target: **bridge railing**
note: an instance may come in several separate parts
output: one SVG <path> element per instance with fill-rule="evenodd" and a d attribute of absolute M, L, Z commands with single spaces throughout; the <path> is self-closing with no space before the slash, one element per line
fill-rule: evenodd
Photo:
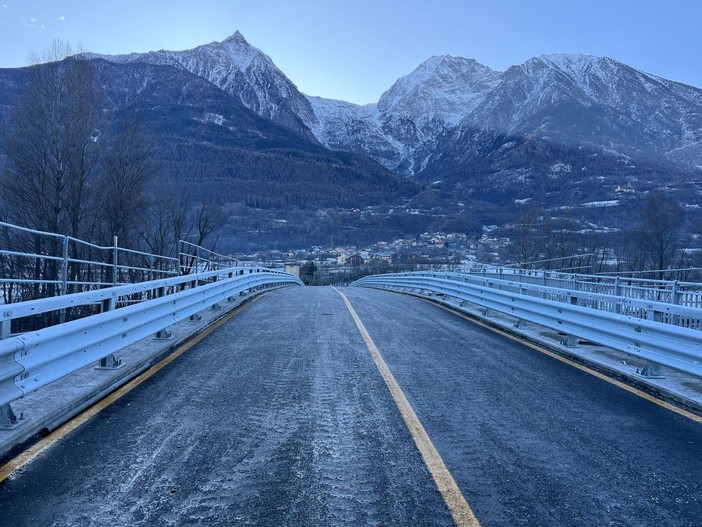
<path fill-rule="evenodd" d="M 77 293 L 2 306 L 0 321 L 3 329 L 0 344 L 0 426 L 15 426 L 16 419 L 10 406 L 11 402 L 97 361 L 106 367 L 119 365 L 114 353 L 150 335 L 168 339 L 167 327 L 189 317 L 208 307 L 215 306 L 242 293 L 302 284 L 298 278 L 280 271 L 258 267 L 235 267 L 231 268 Z M 92 308 L 96 314 L 35 331 L 11 335 L 12 322 L 20 318 L 80 306 Z M 144 298 L 142 302 L 119 302 L 134 295 Z"/>
<path fill-rule="evenodd" d="M 700 307 L 675 303 L 680 297 L 670 293 L 658 295 L 655 290 L 646 295 L 639 286 L 635 297 L 624 294 L 610 294 L 611 289 L 584 288 L 576 283 L 569 287 L 563 282 L 560 287 L 535 283 L 515 270 L 515 274 L 472 274 L 437 272 L 402 273 L 364 277 L 350 285 L 381 288 L 416 294 L 430 294 L 451 297 L 552 329 L 567 335 L 565 343 L 573 346 L 578 338 L 640 357 L 654 364 L 661 364 L 702 377 L 702 311 Z"/>
<path fill-rule="evenodd" d="M 111 246 L 102 246 L 69 236 L 22 227 L 0 221 L 0 282 L 3 292 L 2 301 L 6 304 L 21 301 L 143 281 L 179 275 L 178 258 L 171 257 L 120 247 L 115 237 Z"/>
<path fill-rule="evenodd" d="M 646 278 L 617 275 L 566 273 L 558 271 L 476 265 L 460 273 L 500 279 L 518 281 L 532 284 L 579 291 L 593 292 L 636 299 L 656 301 L 702 308 L 702 283 L 671 280 L 661 280 Z"/>
<path fill-rule="evenodd" d="M 174 248 L 175 256 L 161 255 L 120 246 L 115 236 L 110 246 L 103 246 L 73 237 L 0 222 L 0 288 L 2 292 L 0 303 L 8 304 L 16 302 L 151 280 L 228 268 L 239 265 L 235 258 L 217 253 L 209 249 L 187 241 L 179 240 Z"/>

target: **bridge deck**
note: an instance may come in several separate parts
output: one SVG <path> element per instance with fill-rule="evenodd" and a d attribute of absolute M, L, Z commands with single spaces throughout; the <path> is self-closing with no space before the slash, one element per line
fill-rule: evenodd
<path fill-rule="evenodd" d="M 0 486 L 2 521 L 14 525 L 450 525 L 454 522 L 341 296 L 331 288 L 294 288 L 266 295 L 201 342 L 39 456 Z M 702 512 L 702 425 L 529 348 L 504 339 L 418 299 L 372 290 L 343 289 L 482 525 L 698 525 Z"/>

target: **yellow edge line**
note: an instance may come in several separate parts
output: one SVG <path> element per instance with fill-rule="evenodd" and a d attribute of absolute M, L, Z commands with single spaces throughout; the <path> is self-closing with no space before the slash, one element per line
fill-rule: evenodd
<path fill-rule="evenodd" d="M 373 359 L 385 382 L 396 404 L 407 427 L 453 518 L 455 524 L 460 527 L 480 527 L 480 524 L 427 433 L 379 352 L 368 332 L 347 297 L 339 289 L 334 288 L 344 301 L 352 317 L 368 348 Z"/>
<path fill-rule="evenodd" d="M 484 323 L 440 304 L 423 299 L 422 300 L 430 304 L 446 311 L 477 325 L 548 356 L 577 369 L 607 382 L 657 405 L 685 417 L 698 423 L 702 423 L 702 417 L 671 404 L 645 392 L 590 368 L 546 349 L 538 345 L 523 339 L 506 331 Z"/>
<path fill-rule="evenodd" d="M 231 319 L 243 309 L 269 293 L 265 293 L 238 307 L 158 363 L 78 415 L 55 430 L 40 441 L 8 462 L 0 468 L 0 483 L 4 482 L 15 472 L 23 467 L 52 446 L 100 412 L 141 384 L 198 343 L 220 326 Z"/>

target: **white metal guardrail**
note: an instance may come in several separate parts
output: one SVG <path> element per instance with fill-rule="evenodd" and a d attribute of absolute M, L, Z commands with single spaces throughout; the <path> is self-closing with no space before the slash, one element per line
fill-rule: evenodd
<path fill-rule="evenodd" d="M 636 299 L 651 300 L 702 308 L 702 283 L 676 280 L 661 280 L 648 278 L 625 276 L 621 273 L 614 273 L 613 275 L 599 274 L 568 273 L 560 271 L 536 269 L 524 269 L 509 267 L 498 267 L 481 264 L 474 264 L 470 268 L 462 270 L 461 274 L 499 279 L 572 290 L 601 293 Z M 698 269 L 679 269 L 679 272 L 698 271 Z M 666 271 L 655 271 L 659 273 Z"/>
<path fill-rule="evenodd" d="M 116 236 L 110 246 L 103 246 L 73 237 L 19 226 L 0 221 L 0 303 L 11 303 L 101 288 L 176 276 L 230 268 L 241 265 L 233 257 L 220 254 L 201 246 L 182 240 L 175 243 L 174 256 L 168 256 L 121 247 Z"/>
<path fill-rule="evenodd" d="M 547 327 L 569 335 L 634 355 L 656 364 L 660 364 L 702 377 L 702 308 L 572 289 L 564 289 L 513 280 L 455 273 L 433 272 L 416 272 L 369 276 L 354 282 L 351 286 L 365 286 L 418 294 L 425 293 L 448 296 Z"/>
<path fill-rule="evenodd" d="M 234 268 L 166 279 L 2 306 L 2 322 L 5 328 L 5 337 L 0 342 L 0 421 L 3 416 L 11 421 L 14 416 L 9 404 L 19 398 L 106 357 L 144 338 L 162 331 L 169 326 L 194 315 L 198 312 L 246 291 L 275 288 L 303 284 L 299 279 L 287 273 L 259 267 Z M 31 332 L 10 335 L 8 330 L 13 319 L 83 305 L 94 305 L 104 310 L 101 313 Z M 115 309 L 117 298 L 139 293 L 149 295 L 152 299 Z"/>

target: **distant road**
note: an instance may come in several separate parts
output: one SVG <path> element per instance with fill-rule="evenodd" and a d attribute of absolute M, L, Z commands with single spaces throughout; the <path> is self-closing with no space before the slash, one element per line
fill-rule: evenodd
<path fill-rule="evenodd" d="M 341 296 L 331 288 L 291 288 L 264 296 L 142 384 L 39 456 L 0 486 L 0 526 L 192 525 L 387 526 L 454 525 L 452 518 Z M 342 288 L 481 525 L 575 526 L 580 525 L 699 526 L 702 514 L 702 425 L 530 349 L 500 337 L 418 299 L 373 290 Z"/>

